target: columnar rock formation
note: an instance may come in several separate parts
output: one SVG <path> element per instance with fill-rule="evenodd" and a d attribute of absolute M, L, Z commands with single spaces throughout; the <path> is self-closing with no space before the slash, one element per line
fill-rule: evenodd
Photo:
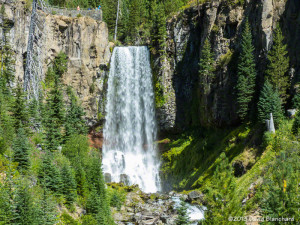
<path fill-rule="evenodd" d="M 266 64 L 266 54 L 272 44 L 273 30 L 279 22 L 287 41 L 291 58 L 291 65 L 290 72 L 291 78 L 296 75 L 296 79 L 290 79 L 294 82 L 298 79 L 297 75 L 300 71 L 299 43 L 300 13 L 300 2 L 296 0 L 245 0 L 243 4 L 231 5 L 227 1 L 213 0 L 201 5 L 188 8 L 182 13 L 175 16 L 167 22 L 168 37 L 167 42 L 167 60 L 155 59 L 155 68 L 158 72 L 158 79 L 164 90 L 165 104 L 158 109 L 158 117 L 161 130 L 186 127 L 190 125 L 221 126 L 231 125 L 238 123 L 237 110 L 234 101 L 236 97 L 233 88 L 236 77 L 236 58 L 239 47 L 239 40 L 243 20 L 248 17 L 252 29 L 254 40 L 256 60 L 258 65 L 259 82 L 261 80 Z M 204 94 L 199 83 L 198 65 L 201 50 L 206 37 L 210 38 L 217 64 L 217 74 L 208 92 Z"/>
<path fill-rule="evenodd" d="M 84 17 L 72 18 L 64 16 L 47 14 L 40 12 L 45 22 L 43 25 L 45 36 L 43 45 L 44 47 L 42 58 L 43 62 L 43 71 L 47 71 L 47 67 L 57 54 L 61 51 L 65 52 L 69 59 L 68 68 L 68 72 L 64 75 L 63 80 L 66 85 L 71 85 L 77 93 L 81 100 L 84 108 L 86 110 L 88 119 L 93 120 L 97 119 L 97 115 L 102 109 L 106 72 L 111 53 L 109 46 L 107 25 L 101 21 L 97 21 L 89 17 Z M 1 0 L 0 4 L 4 4 L 5 8 L 6 18 L 11 22 L 10 39 L 12 46 L 15 51 L 16 63 L 16 75 L 19 80 L 23 80 L 24 74 L 24 60 L 26 56 L 30 19 L 30 9 L 31 5 L 24 1 Z M 45 78 L 41 76 L 41 81 Z"/>

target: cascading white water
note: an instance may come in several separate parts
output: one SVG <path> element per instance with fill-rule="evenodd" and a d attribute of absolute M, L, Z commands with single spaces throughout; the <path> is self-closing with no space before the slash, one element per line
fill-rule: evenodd
<path fill-rule="evenodd" d="M 108 82 L 108 87 L 106 107 L 106 122 L 104 128 L 103 165 L 104 173 L 110 173 L 113 182 L 119 182 L 122 177 L 127 177 L 130 184 L 138 184 L 141 189 L 146 192 L 155 192 L 160 191 L 159 169 L 160 165 L 157 155 L 157 149 L 155 143 L 157 130 L 155 118 L 155 110 L 151 68 L 149 51 L 147 47 L 116 47 L 113 52 Z"/>

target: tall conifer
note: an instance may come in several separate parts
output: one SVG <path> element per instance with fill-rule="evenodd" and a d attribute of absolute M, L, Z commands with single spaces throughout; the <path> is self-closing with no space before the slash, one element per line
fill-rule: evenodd
<path fill-rule="evenodd" d="M 287 97 L 287 89 L 289 84 L 289 80 L 287 72 L 289 67 L 289 60 L 287 48 L 287 45 L 284 44 L 284 37 L 280 28 L 279 25 L 278 25 L 275 31 L 272 49 L 269 51 L 268 56 L 269 63 L 266 72 L 267 78 L 270 82 L 274 88 L 276 90 L 277 90 L 280 95 L 281 99 L 285 102 Z"/>
<path fill-rule="evenodd" d="M 247 19 L 244 26 L 243 34 L 242 32 L 241 51 L 239 57 L 238 63 L 237 80 L 237 100 L 239 107 L 238 113 L 241 120 L 244 120 L 247 116 L 249 112 L 251 102 L 253 98 L 255 91 L 255 84 L 256 76 L 255 63 L 254 54 L 253 56 L 254 47 L 252 43 L 252 38 L 250 26 Z"/>

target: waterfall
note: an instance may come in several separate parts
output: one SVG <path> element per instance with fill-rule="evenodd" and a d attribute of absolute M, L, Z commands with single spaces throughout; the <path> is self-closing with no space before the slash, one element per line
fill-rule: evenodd
<path fill-rule="evenodd" d="M 141 189 L 146 192 L 156 192 L 160 190 L 159 168 L 160 164 L 157 155 L 157 149 L 155 143 L 157 130 L 155 118 L 155 110 L 151 68 L 149 51 L 147 47 L 116 47 L 113 52 L 111 62 L 110 72 L 108 82 L 108 87 L 106 107 L 106 122 L 104 128 L 103 163 L 103 167 L 104 173 L 110 173 L 112 182 L 119 182 L 125 179 L 131 184 L 138 184 Z"/>

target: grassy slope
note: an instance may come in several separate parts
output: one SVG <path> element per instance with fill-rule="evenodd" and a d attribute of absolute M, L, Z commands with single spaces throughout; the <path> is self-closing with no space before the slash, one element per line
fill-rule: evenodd
<path fill-rule="evenodd" d="M 199 129 L 191 131 L 179 137 L 169 137 L 163 141 L 169 143 L 163 146 L 164 150 L 163 156 L 164 162 L 162 168 L 163 174 L 168 182 L 172 183 L 174 188 L 180 191 L 186 190 L 197 189 L 201 190 L 210 183 L 211 178 L 214 172 L 217 160 L 221 153 L 225 152 L 231 164 L 236 161 L 241 161 L 247 168 L 247 172 L 236 179 L 238 185 L 236 193 L 240 201 L 248 195 L 250 185 L 261 177 L 263 169 L 275 155 L 270 146 L 266 148 L 261 147 L 263 132 L 257 127 L 239 126 L 241 127 L 223 130 L 212 130 L 206 131 Z M 289 127 L 292 122 L 289 122 Z"/>

